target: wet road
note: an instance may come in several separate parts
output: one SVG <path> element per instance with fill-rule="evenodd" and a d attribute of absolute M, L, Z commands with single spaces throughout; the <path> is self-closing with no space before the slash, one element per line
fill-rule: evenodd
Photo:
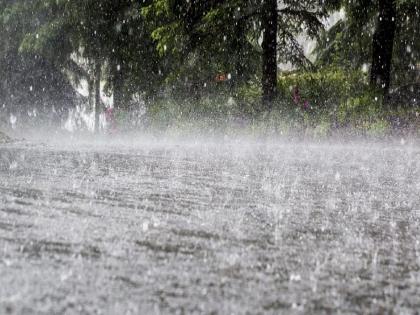
<path fill-rule="evenodd" d="M 420 148 L 413 146 L 374 144 L 347 145 L 218 143 L 198 144 L 127 145 L 123 146 L 84 144 L 70 146 L 20 143 L 0 145 L 0 314 L 155 314 L 166 313 L 191 314 L 272 314 L 387 313 L 414 314 L 420 307 Z"/>

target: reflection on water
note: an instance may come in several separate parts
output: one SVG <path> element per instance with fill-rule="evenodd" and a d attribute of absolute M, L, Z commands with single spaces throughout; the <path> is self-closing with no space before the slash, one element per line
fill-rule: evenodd
<path fill-rule="evenodd" d="M 147 145 L 135 147 L 85 146 L 76 147 L 21 144 L 0 146 L 0 313 L 106 313 L 113 314 L 136 313 L 275 313 L 411 313 L 420 308 L 420 258 L 419 254 L 420 208 L 420 149 L 413 147 L 362 144 L 357 146 L 321 145 L 228 145 Z"/>

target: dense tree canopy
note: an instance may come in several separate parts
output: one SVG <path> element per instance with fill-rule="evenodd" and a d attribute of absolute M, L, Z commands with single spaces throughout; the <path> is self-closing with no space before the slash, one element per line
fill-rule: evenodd
<path fill-rule="evenodd" d="M 416 80 L 416 70 L 420 56 L 419 4 L 414 0 L 365 1 L 271 0 L 143 0 L 100 1 L 86 0 L 1 0 L 0 5 L 0 69 L 3 79 L 0 86 L 1 103 L 22 108 L 28 103 L 41 105 L 63 103 L 73 106 L 76 92 L 71 88 L 83 80 L 88 82 L 91 101 L 101 81 L 106 92 L 113 95 L 115 108 L 124 108 L 135 95 L 148 102 L 163 96 L 199 98 L 215 91 L 226 91 L 233 96 L 241 87 L 258 82 L 261 89 L 264 109 L 269 109 L 277 94 L 278 65 L 287 63 L 302 71 L 309 71 L 313 66 L 305 54 L 299 38 L 305 36 L 317 41 L 316 62 L 317 66 L 334 65 L 344 68 L 357 69 L 364 67 L 371 70 L 371 84 L 388 89 L 390 85 L 407 83 Z M 345 16 L 329 29 L 323 30 L 327 16 L 342 9 Z"/>
<path fill-rule="evenodd" d="M 342 67 L 359 68 L 363 66 L 373 67 L 371 75 L 373 85 L 377 83 L 375 78 L 379 75 L 387 77 L 387 74 L 378 74 L 383 70 L 391 73 L 389 78 L 379 78 L 379 87 L 383 87 L 388 90 L 389 85 L 393 83 L 399 85 L 414 81 L 416 76 L 416 65 L 420 59 L 420 6 L 417 0 L 393 0 L 381 1 L 337 1 L 329 8 L 333 10 L 343 9 L 346 15 L 327 31 L 323 33 L 317 47 L 317 60 L 320 65 L 336 64 Z M 388 65 L 381 64 L 387 60 Z M 388 59 L 385 55 L 390 55 Z"/>
<path fill-rule="evenodd" d="M 45 21 L 46 17 L 40 10 L 36 20 L 33 17 L 33 3 L 30 1 L 0 1 L 0 23 L 1 27 L 0 46 L 0 72 L 2 79 L 0 82 L 0 103 L 4 107 L 12 107 L 16 110 L 24 112 L 44 109 L 50 112 L 53 106 L 58 110 L 74 101 L 75 94 L 67 78 L 56 65 L 51 58 L 39 54 L 34 51 L 28 51 L 21 48 L 28 34 L 36 34 L 36 30 Z"/>

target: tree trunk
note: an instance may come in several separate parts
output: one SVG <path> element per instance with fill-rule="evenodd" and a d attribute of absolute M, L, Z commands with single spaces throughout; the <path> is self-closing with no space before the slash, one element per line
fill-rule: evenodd
<path fill-rule="evenodd" d="M 101 71 L 101 67 L 100 62 L 96 61 L 95 66 L 95 115 L 94 130 L 96 133 L 99 132 L 99 118 L 101 107 L 100 87 Z"/>
<path fill-rule="evenodd" d="M 238 20 L 235 24 L 234 31 L 235 36 L 233 38 L 231 44 L 231 50 L 235 52 L 234 63 L 234 67 L 231 80 L 229 81 L 230 93 L 236 97 L 237 95 L 238 89 L 244 81 L 244 61 L 245 57 L 244 40 L 244 25 L 242 20 Z M 228 60 L 231 65 L 233 60 Z"/>
<path fill-rule="evenodd" d="M 244 47 L 244 31 L 245 33 L 244 25 L 242 20 L 240 20 L 236 22 L 235 28 L 234 51 L 236 52 L 235 75 L 235 83 L 236 87 L 240 86 L 244 79 L 244 52 L 245 54 Z"/>
<path fill-rule="evenodd" d="M 122 73 L 121 65 L 114 61 L 113 67 L 112 71 L 113 71 L 112 75 L 113 95 L 114 104 L 114 108 L 118 110 L 124 108 L 124 90 L 123 92 L 124 84 L 124 79 Z"/>
<path fill-rule="evenodd" d="M 372 62 L 370 78 L 371 86 L 382 91 L 385 97 L 387 96 L 389 91 L 391 78 L 390 76 L 391 72 L 392 58 L 393 49 L 396 24 L 396 4 L 395 0 L 380 0 L 378 3 L 379 14 L 376 29 L 373 36 L 372 51 Z"/>
<path fill-rule="evenodd" d="M 88 77 L 88 106 L 89 106 L 88 110 L 93 111 L 94 109 L 94 79 L 89 79 Z"/>
<path fill-rule="evenodd" d="M 262 101 L 264 108 L 269 110 L 272 108 L 272 104 L 277 94 L 277 35 L 278 25 L 277 0 L 264 0 L 262 22 L 264 32 L 262 46 L 263 51 L 262 62 Z"/>

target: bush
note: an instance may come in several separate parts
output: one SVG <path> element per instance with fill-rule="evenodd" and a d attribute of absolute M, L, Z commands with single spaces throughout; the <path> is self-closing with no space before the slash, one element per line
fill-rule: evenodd
<path fill-rule="evenodd" d="M 333 67 L 329 68 L 323 68 L 314 72 L 290 72 L 279 77 L 278 84 L 280 97 L 287 98 L 292 100 L 292 90 L 295 86 L 299 87 L 301 98 L 308 101 L 312 109 L 316 113 L 323 113 L 333 111 L 350 96 L 365 94 L 369 89 L 366 75 L 361 71 L 350 71 L 338 68 Z"/>
<path fill-rule="evenodd" d="M 356 126 L 364 125 L 374 123 L 384 118 L 384 112 L 381 99 L 373 93 L 366 92 L 366 93 L 359 96 L 350 96 L 340 104 L 337 110 L 337 122 L 340 127 L 351 125 Z"/>
<path fill-rule="evenodd" d="M 329 67 L 313 72 L 292 72 L 282 75 L 279 79 L 279 90 L 280 98 L 286 99 L 290 111 L 295 113 L 292 118 L 301 120 L 306 128 L 312 128 L 315 135 L 325 135 L 335 128 L 352 128 L 362 130 L 366 133 L 369 130 L 373 129 L 382 131 L 390 125 L 385 122 L 385 118 L 386 114 L 382 105 L 382 98 L 370 89 L 367 76 L 361 71 L 349 70 L 333 67 Z M 294 104 L 292 97 L 293 90 L 297 85 L 299 92 L 302 104 Z M 310 106 L 306 109 L 301 105 L 307 100 Z M 277 105 L 284 106 L 284 101 Z M 299 109 L 296 115 L 296 108 Z"/>
<path fill-rule="evenodd" d="M 261 89 L 258 82 L 244 84 L 235 90 L 230 90 L 225 93 L 206 94 L 200 98 L 194 98 L 179 100 L 163 98 L 148 105 L 146 116 L 146 124 L 155 129 L 197 128 L 201 130 L 228 132 L 238 127 L 244 127 L 252 133 L 258 134 L 262 133 L 299 134 L 309 135 L 315 137 L 326 137 L 335 129 L 354 130 L 357 134 L 378 135 L 384 135 L 394 127 L 396 121 L 405 124 L 418 114 L 409 113 L 405 110 L 386 109 L 383 105 L 382 98 L 369 88 L 368 79 L 364 72 L 347 70 L 331 67 L 312 72 L 302 71 L 296 71 L 283 74 L 278 79 L 279 96 L 269 113 L 261 110 Z M 293 99 L 293 88 L 299 86 L 300 103 L 296 104 Z M 305 101 L 309 103 L 308 107 L 302 106 Z M 402 119 L 398 117 L 409 117 Z"/>

